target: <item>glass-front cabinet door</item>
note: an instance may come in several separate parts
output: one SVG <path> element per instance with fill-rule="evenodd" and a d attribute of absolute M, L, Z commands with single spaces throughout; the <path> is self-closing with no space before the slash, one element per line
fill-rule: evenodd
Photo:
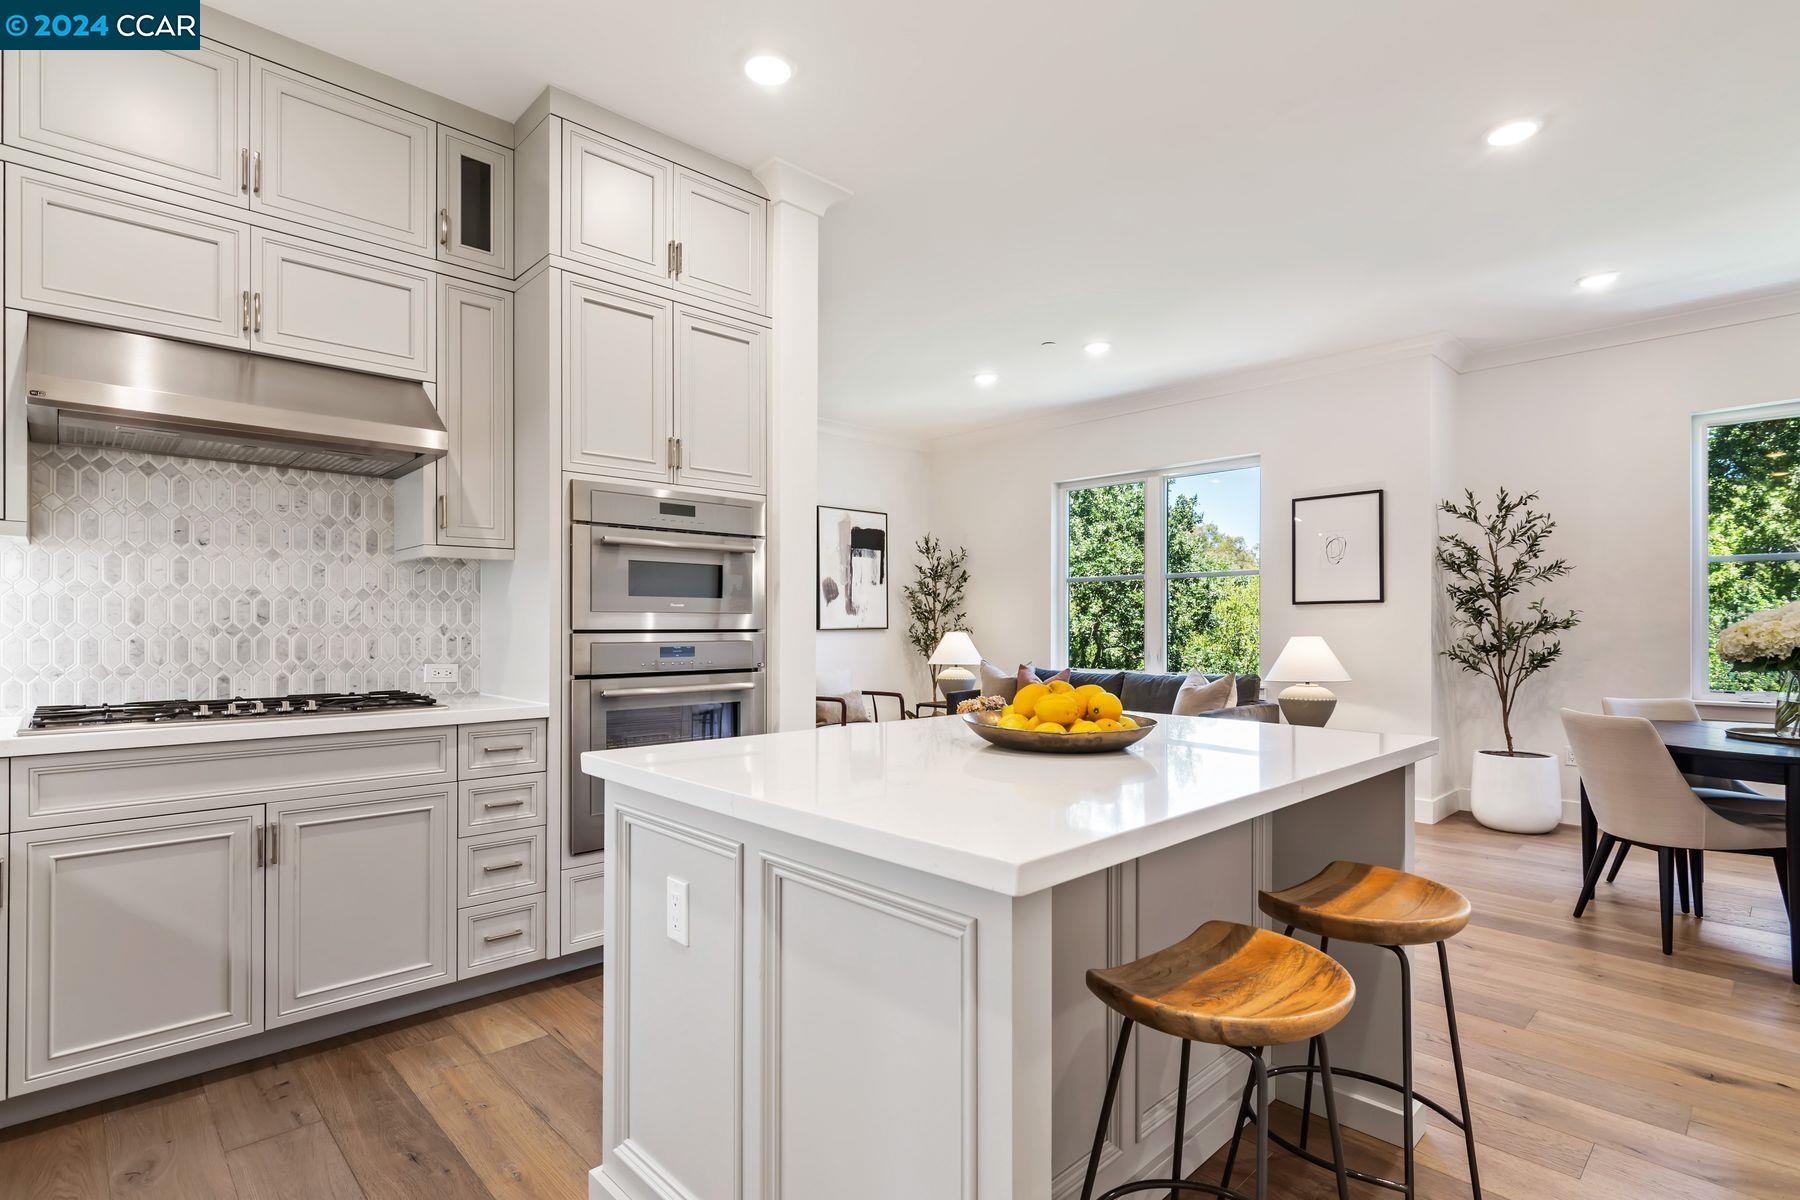
<path fill-rule="evenodd" d="M 439 126 L 437 259 L 509 276 L 511 271 L 510 150 L 446 127 Z"/>

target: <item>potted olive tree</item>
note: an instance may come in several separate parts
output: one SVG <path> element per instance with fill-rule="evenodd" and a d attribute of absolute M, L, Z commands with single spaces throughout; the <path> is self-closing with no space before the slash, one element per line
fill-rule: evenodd
<path fill-rule="evenodd" d="M 1563 647 L 1557 635 L 1578 625 L 1579 613 L 1553 611 L 1541 596 L 1527 599 L 1528 592 L 1567 575 L 1571 569 L 1562 558 L 1545 561 L 1547 540 L 1556 527 L 1550 516 L 1531 507 L 1539 498 L 1536 492 L 1515 496 L 1500 488 L 1490 511 L 1467 489 L 1462 504 L 1444 500 L 1439 509 L 1461 525 L 1439 536 L 1436 559 L 1453 612 L 1450 642 L 1441 653 L 1463 669 L 1490 682 L 1498 702 L 1505 749 L 1478 749 L 1473 756 L 1470 805 L 1477 820 L 1491 828 L 1520 833 L 1545 833 L 1556 827 L 1561 817 L 1560 769 L 1555 755 L 1516 748 L 1511 723 L 1522 684 L 1560 659 Z"/>

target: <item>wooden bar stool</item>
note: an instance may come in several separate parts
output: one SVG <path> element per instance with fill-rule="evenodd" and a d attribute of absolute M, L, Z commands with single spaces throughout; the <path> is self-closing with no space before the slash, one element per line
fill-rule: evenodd
<path fill-rule="evenodd" d="M 1463 1132 L 1474 1200 L 1482 1198 L 1470 1107 L 1449 972 L 1446 942 L 1466 926 L 1472 913 L 1468 900 L 1458 892 L 1421 876 L 1381 866 L 1335 861 L 1308 881 L 1282 891 L 1260 893 L 1260 907 L 1265 914 L 1286 924 L 1289 935 L 1297 928 L 1319 936 L 1321 951 L 1328 951 L 1332 939 L 1382 947 L 1394 953 L 1400 965 L 1402 993 L 1403 1080 L 1399 1083 L 1347 1068 L 1336 1073 L 1401 1093 L 1404 1129 L 1404 1182 L 1392 1181 L 1351 1169 L 1350 1177 L 1401 1193 L 1412 1200 L 1416 1197 L 1413 1101 L 1417 1099 Z M 1461 1114 L 1460 1118 L 1438 1102 L 1414 1090 L 1411 969 L 1406 946 L 1436 944 Z M 1316 1163 L 1325 1161 L 1305 1150 L 1311 1116 L 1313 1074 L 1325 1075 L 1309 1055 L 1307 1064 L 1273 1068 L 1270 1077 L 1305 1071 L 1308 1080 L 1298 1147 L 1277 1136 L 1276 1143 Z M 1235 1131 L 1224 1180 L 1228 1186 L 1238 1135 Z M 1241 1132 L 1247 1093 L 1237 1123 Z"/>
<path fill-rule="evenodd" d="M 1131 963 L 1086 973 L 1089 989 L 1123 1018 L 1081 1198 L 1092 1200 L 1102 1148 L 1132 1028 L 1135 1022 L 1182 1040 L 1171 1178 L 1135 1180 L 1108 1190 L 1099 1200 L 1111 1200 L 1134 1192 L 1187 1190 L 1234 1200 L 1250 1200 L 1239 1191 L 1183 1179 L 1181 1173 L 1191 1042 L 1233 1047 L 1250 1059 L 1251 1074 L 1245 1097 L 1253 1085 L 1257 1096 L 1257 1169 L 1255 1200 L 1267 1200 L 1269 1069 L 1262 1054 L 1266 1047 L 1309 1041 L 1317 1056 L 1335 1162 L 1313 1159 L 1335 1170 L 1340 1200 L 1349 1196 L 1325 1034 L 1351 1011 L 1355 985 L 1343 967 L 1325 954 L 1291 938 L 1241 924 L 1209 921 L 1181 942 Z"/>

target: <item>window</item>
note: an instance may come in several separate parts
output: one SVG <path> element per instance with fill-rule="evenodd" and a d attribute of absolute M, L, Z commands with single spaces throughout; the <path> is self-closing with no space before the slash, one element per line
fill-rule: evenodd
<path fill-rule="evenodd" d="M 1708 415 L 1696 419 L 1696 542 L 1697 552 L 1695 677 L 1698 694 L 1725 693 L 1756 697 L 1776 690 L 1781 682 L 1771 674 L 1740 671 L 1719 659 L 1714 649 L 1719 630 L 1748 614 L 1800 600 L 1800 403 Z"/>
<path fill-rule="evenodd" d="M 1241 461 L 1062 486 L 1063 514 L 1061 617 L 1065 663 L 1076 668 L 1255 674 L 1260 670 L 1260 472 L 1257 465 Z"/>

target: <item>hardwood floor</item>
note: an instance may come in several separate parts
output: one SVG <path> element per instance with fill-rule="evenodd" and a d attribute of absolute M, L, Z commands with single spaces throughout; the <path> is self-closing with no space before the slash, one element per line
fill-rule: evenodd
<path fill-rule="evenodd" d="M 1578 923 L 1569 917 L 1578 884 L 1574 830 L 1532 839 L 1491 833 L 1461 817 L 1419 831 L 1419 870 L 1467 893 L 1476 916 L 1450 948 L 1488 1200 L 1786 1200 L 1800 1194 L 1800 993 L 1786 978 L 1784 915 L 1767 861 L 1726 854 L 1708 856 L 1706 920 L 1678 917 L 1675 958 L 1660 955 L 1653 856 L 1635 855 Z M 336 1198 L 462 1200 L 585 1197 L 585 1169 L 599 1157 L 602 975 L 596 968 L 0 1133 L 0 1195 L 45 1200 Z M 1434 956 L 1418 955 L 1418 1083 L 1449 1100 L 1455 1094 Z M 1470 1195 L 1457 1131 L 1433 1126 L 1419 1146 L 1421 1198 L 1459 1200 Z M 1274 1154 L 1270 1193 L 1281 1200 L 1327 1200 L 1336 1194 L 1328 1175 Z M 1392 1148 L 1351 1135 L 1353 1165 L 1396 1175 Z M 1218 1156 L 1195 1176 L 1217 1180 Z M 1356 1197 L 1389 1194 L 1354 1184 Z"/>

